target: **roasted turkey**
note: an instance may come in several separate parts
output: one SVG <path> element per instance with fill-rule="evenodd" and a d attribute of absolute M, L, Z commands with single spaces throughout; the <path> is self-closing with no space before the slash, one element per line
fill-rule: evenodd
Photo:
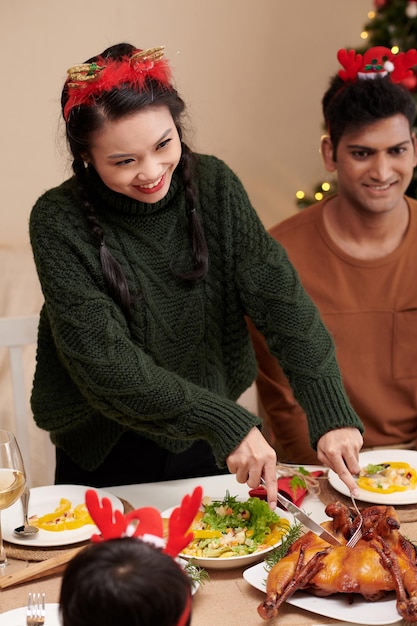
<path fill-rule="evenodd" d="M 396 591 L 398 613 L 407 621 L 417 621 L 417 568 L 415 547 L 399 532 L 400 524 L 398 514 L 392 506 L 372 506 L 361 510 L 363 518 L 362 537 L 354 548 L 344 546 L 354 532 L 359 522 L 359 518 L 352 516 L 348 507 L 338 501 L 326 506 L 326 513 L 332 520 L 321 524 L 341 540 L 342 546 L 332 546 L 309 531 L 292 544 L 287 553 L 269 572 L 267 580 L 266 599 L 258 606 L 258 612 L 263 619 L 267 620 L 276 616 L 281 605 L 297 590 L 303 590 L 319 596 L 326 596 L 337 593 L 360 594 L 368 601 L 376 601 L 390 591 Z"/>

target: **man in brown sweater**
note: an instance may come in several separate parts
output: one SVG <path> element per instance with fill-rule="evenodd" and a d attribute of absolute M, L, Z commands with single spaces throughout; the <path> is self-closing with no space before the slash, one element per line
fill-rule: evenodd
<path fill-rule="evenodd" d="M 322 138 L 321 152 L 326 171 L 337 172 L 338 186 L 337 194 L 302 211 L 273 228 L 270 234 L 283 244 L 300 275 L 304 286 L 320 310 L 323 319 L 335 339 L 337 354 L 348 396 L 365 427 L 364 448 L 385 447 L 416 449 L 417 429 L 417 202 L 405 195 L 416 164 L 416 140 L 413 129 L 416 113 L 415 101 L 409 92 L 397 82 L 399 63 L 393 62 L 394 72 L 384 72 L 384 60 L 379 64 L 375 61 L 371 70 L 383 72 L 370 81 L 351 74 L 347 56 L 338 54 L 346 69 L 333 78 L 322 102 L 328 135 Z M 318 459 L 310 445 L 307 422 L 301 407 L 295 400 L 283 372 L 269 353 L 265 341 L 252 327 L 253 340 L 259 364 L 258 387 L 260 398 L 280 462 L 313 463 Z M 349 59 L 358 61 L 358 55 Z M 408 60 L 405 54 L 399 60 Z"/>

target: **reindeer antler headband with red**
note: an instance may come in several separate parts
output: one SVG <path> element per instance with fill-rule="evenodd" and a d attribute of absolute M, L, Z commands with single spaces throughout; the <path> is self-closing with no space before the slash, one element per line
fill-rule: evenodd
<path fill-rule="evenodd" d="M 95 534 L 90 538 L 94 542 L 98 542 L 127 536 L 140 538 L 145 541 L 161 548 L 164 553 L 174 558 L 193 540 L 193 533 L 189 529 L 200 507 L 203 492 L 201 487 L 196 487 L 191 495 L 184 496 L 180 506 L 175 508 L 170 516 L 168 524 L 168 538 L 165 546 L 163 538 L 163 524 L 161 514 L 157 509 L 150 507 L 144 507 L 125 514 L 118 510 L 113 511 L 111 501 L 104 497 L 101 505 L 97 493 L 91 489 L 86 491 L 85 499 L 87 508 L 93 520 L 101 532 L 101 535 Z M 189 597 L 183 612 L 176 626 L 185 626 L 189 617 L 191 606 L 191 597 Z"/>
<path fill-rule="evenodd" d="M 394 55 L 388 47 L 378 46 L 369 49 L 362 54 L 358 54 L 353 50 L 349 50 L 342 49 L 338 51 L 337 57 L 344 70 L 339 70 L 338 74 L 343 81 L 348 82 L 354 82 L 358 79 L 372 79 L 389 75 L 390 80 L 395 83 L 400 83 L 413 74 L 412 69 L 417 63 L 417 49 L 412 49 Z"/>
<path fill-rule="evenodd" d="M 93 63 L 87 63 L 73 66 L 67 71 L 68 75 L 67 83 L 68 91 L 68 99 L 64 108 L 64 117 L 67 122 L 71 110 L 75 107 L 82 105 L 90 104 L 104 92 L 121 85 L 126 84 L 139 91 L 143 90 L 146 79 L 153 79 L 166 87 L 171 87 L 171 69 L 167 60 L 163 59 L 164 47 L 160 46 L 144 50 L 135 50 L 132 55 L 124 57 L 120 60 L 107 59 L 100 57 Z"/>

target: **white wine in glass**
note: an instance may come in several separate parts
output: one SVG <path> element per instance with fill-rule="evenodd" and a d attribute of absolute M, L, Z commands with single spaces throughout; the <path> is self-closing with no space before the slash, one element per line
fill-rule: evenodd
<path fill-rule="evenodd" d="M 0 430 L 0 515 L 2 510 L 7 508 L 17 501 L 24 491 L 26 479 L 23 460 L 15 437 L 12 432 L 5 430 Z M 1 517 L 0 520 L 0 570 L 6 566 L 7 560 L 2 540 L 1 525 Z"/>

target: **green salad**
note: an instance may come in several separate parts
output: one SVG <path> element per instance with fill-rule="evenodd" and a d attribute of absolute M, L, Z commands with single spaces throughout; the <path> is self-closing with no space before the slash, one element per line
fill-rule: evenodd
<path fill-rule="evenodd" d="M 212 500 L 204 497 L 202 508 L 197 515 L 191 527 L 194 534 L 194 540 L 183 552 L 185 556 L 211 558 L 225 558 L 248 555 L 276 545 L 288 531 L 290 524 L 287 519 L 270 510 L 267 502 L 255 497 L 251 497 L 245 501 L 241 501 L 227 492 L 223 500 Z"/>

